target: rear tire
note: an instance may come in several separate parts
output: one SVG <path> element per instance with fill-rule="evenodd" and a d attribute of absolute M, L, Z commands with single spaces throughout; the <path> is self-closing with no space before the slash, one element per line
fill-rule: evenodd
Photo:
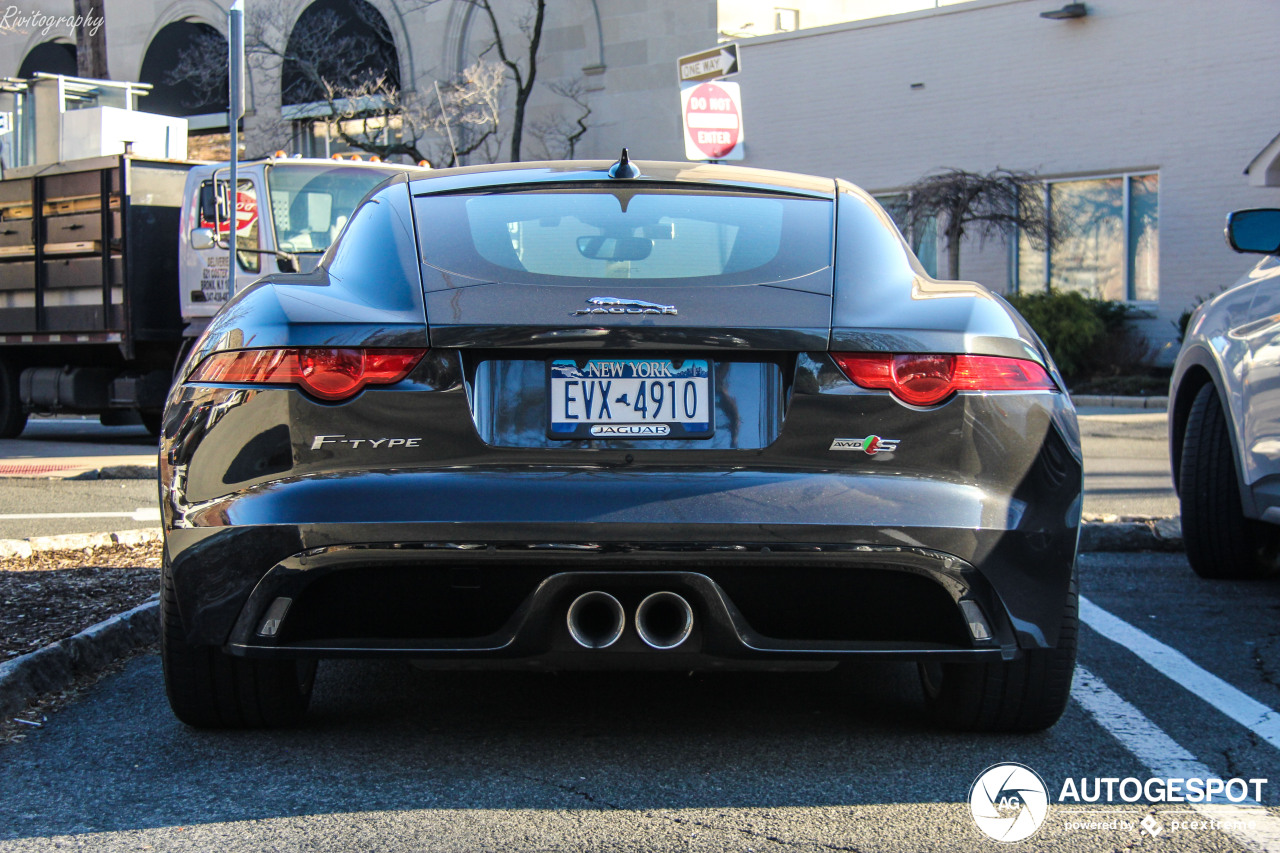
<path fill-rule="evenodd" d="M 967 731 L 1020 733 L 1040 731 L 1055 724 L 1067 706 L 1075 666 L 1078 628 L 1078 595 L 1074 578 L 1069 588 L 1057 645 L 1053 648 L 1025 650 L 1019 659 L 989 663 L 920 663 L 919 670 L 927 710 L 933 722 L 943 728 Z"/>
<path fill-rule="evenodd" d="M 1231 439 L 1224 411 L 1214 385 L 1208 382 L 1198 392 L 1190 410 L 1184 435 L 1179 475 L 1182 532 L 1187 559 L 1197 574 L 1207 579 L 1258 578 L 1276 571 L 1280 533 L 1271 525 L 1244 517 Z"/>
<path fill-rule="evenodd" d="M 4 362 L 0 362 L 0 438 L 16 438 L 24 431 L 29 416 L 23 406 L 19 392 L 20 384 L 19 373 L 14 367 Z"/>
<path fill-rule="evenodd" d="M 259 728 L 292 726 L 302 719 L 309 703 L 316 666 L 315 661 L 280 661 L 232 657 L 215 646 L 191 644 L 186 639 L 168 567 L 162 571 L 161 620 L 161 653 L 167 696 L 173 712 L 185 724 L 199 728 Z"/>

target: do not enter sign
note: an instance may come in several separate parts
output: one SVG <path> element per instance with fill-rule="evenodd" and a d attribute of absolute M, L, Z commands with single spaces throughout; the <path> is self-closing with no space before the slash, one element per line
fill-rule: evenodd
<path fill-rule="evenodd" d="M 740 87 L 738 83 L 720 82 L 709 82 L 682 90 L 683 115 L 686 155 L 689 160 L 743 160 L 743 132 Z"/>

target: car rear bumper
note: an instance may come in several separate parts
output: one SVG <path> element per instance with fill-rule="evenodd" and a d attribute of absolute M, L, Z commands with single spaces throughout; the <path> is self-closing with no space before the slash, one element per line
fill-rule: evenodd
<path fill-rule="evenodd" d="M 255 655 L 404 656 L 456 661 L 525 660 L 556 666 L 688 666 L 745 661 L 829 660 L 842 655 L 985 657 L 1054 645 L 1075 557 L 1080 491 L 1067 487 L 1013 498 L 952 481 L 832 472 L 644 470 L 586 468 L 404 471 L 301 477 L 264 484 L 226 499 L 166 511 L 168 559 L 189 639 Z M 564 613 L 573 596 L 597 589 L 618 597 L 631 619 L 639 599 L 653 591 L 674 590 L 691 602 L 698 628 L 680 649 L 654 653 L 628 633 L 609 650 L 582 650 L 569 638 Z M 264 638 L 259 630 L 270 606 L 282 597 L 292 606 L 278 635 Z M 990 639 L 974 639 L 962 601 L 977 603 L 988 624 Z"/>

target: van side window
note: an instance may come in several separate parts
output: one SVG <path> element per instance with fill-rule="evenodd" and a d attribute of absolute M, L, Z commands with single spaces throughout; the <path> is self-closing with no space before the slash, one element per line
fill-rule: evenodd
<path fill-rule="evenodd" d="M 205 181 L 201 186 L 199 201 L 199 227 L 215 229 L 220 241 L 226 240 L 229 234 L 231 208 L 227 180 L 219 180 L 216 201 L 213 197 L 212 181 Z M 251 180 L 243 179 L 237 181 L 238 187 L 235 209 L 237 242 L 255 248 L 259 246 L 258 209 L 256 191 Z M 237 252 L 237 260 L 241 269 L 256 273 L 261 271 L 260 255 L 256 253 Z"/>

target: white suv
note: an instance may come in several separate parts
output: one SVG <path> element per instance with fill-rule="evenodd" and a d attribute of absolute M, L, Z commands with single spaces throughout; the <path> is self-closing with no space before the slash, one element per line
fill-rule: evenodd
<path fill-rule="evenodd" d="M 1233 212 L 1227 219 L 1226 239 L 1234 250 L 1267 256 L 1233 287 L 1198 307 L 1190 318 L 1170 387 L 1169 435 L 1174 483 L 1181 501 L 1183 535 L 1188 559 L 1195 572 L 1206 578 L 1250 578 L 1272 574 L 1280 564 L 1280 256 L 1280 209 L 1252 209 Z"/>

